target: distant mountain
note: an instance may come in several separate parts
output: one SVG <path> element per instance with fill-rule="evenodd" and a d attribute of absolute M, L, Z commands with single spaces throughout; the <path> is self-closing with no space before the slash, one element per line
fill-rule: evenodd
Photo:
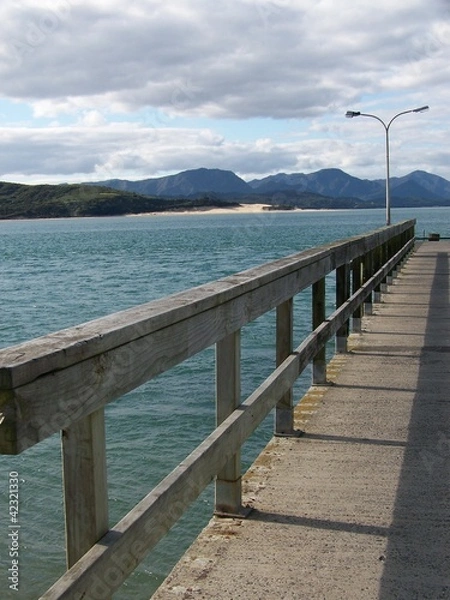
<path fill-rule="evenodd" d="M 436 200 L 445 199 L 450 199 L 450 182 L 439 176 L 428 173 L 424 171 L 417 170 L 403 177 L 397 178 L 391 178 L 391 192 L 396 196 L 406 198 L 404 197 L 427 198 Z"/>
<path fill-rule="evenodd" d="M 115 179 L 91 183 L 91 185 L 100 185 L 135 193 L 147 195 L 170 197 L 197 197 L 204 194 L 214 194 L 222 196 L 239 195 L 248 193 L 251 189 L 245 181 L 230 171 L 215 169 L 199 168 L 164 177 L 133 181 Z"/>
<path fill-rule="evenodd" d="M 382 201 L 385 196 L 385 180 L 373 180 L 361 179 L 351 176 L 339 169 L 324 169 L 313 173 L 307 174 L 296 173 L 292 174 L 278 174 L 259 180 L 250 181 L 249 185 L 257 192 L 270 194 L 283 190 L 294 190 L 298 192 L 311 192 L 335 198 L 356 198 L 369 201 Z M 423 171 L 416 171 L 404 177 L 390 179 L 390 186 L 393 205 L 406 205 L 405 201 L 410 200 L 412 204 L 416 205 L 421 201 L 425 204 L 436 203 L 450 206 L 450 182 L 443 178 Z"/>
<path fill-rule="evenodd" d="M 271 193 L 274 191 L 291 189 L 299 192 L 303 192 L 307 191 L 336 198 L 354 198 L 365 199 L 369 196 L 380 192 L 381 188 L 380 183 L 367 180 L 362 180 L 349 175 L 340 169 L 331 168 L 322 170 L 309 174 L 280 174 L 267 177 L 261 180 L 255 180 L 248 182 L 251 187 L 261 193 Z"/>
<path fill-rule="evenodd" d="M 249 181 L 248 183 L 251 188 L 259 193 L 266 193 L 268 194 L 285 191 L 294 191 L 303 192 L 307 190 L 308 186 L 308 176 L 302 173 L 295 173 L 291 174 L 279 173 L 278 174 L 266 177 L 262 179 L 257 179 Z"/>
<path fill-rule="evenodd" d="M 288 174 L 282 173 L 246 182 L 231 171 L 216 169 L 199 168 L 164 177 L 133 181 L 114 179 L 89 184 L 105 186 L 118 190 L 157 197 L 172 198 L 200 198 L 206 195 L 225 200 L 252 202 L 264 202 L 268 204 L 279 204 L 280 194 L 284 194 L 282 205 L 292 201 L 296 207 L 312 199 L 311 194 L 321 196 L 326 199 L 341 199 L 348 205 L 357 206 L 361 203 L 367 202 L 366 206 L 381 206 L 385 197 L 385 180 L 358 179 L 337 168 L 323 169 L 309 174 L 299 173 Z M 450 205 L 450 182 L 443 178 L 423 171 L 416 171 L 406 176 L 391 179 L 391 200 L 393 206 Z"/>

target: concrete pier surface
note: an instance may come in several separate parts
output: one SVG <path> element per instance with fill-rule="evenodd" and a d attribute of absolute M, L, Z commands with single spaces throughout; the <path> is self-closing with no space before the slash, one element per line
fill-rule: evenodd
<path fill-rule="evenodd" d="M 246 519 L 213 518 L 153 597 L 153 600 L 197 599 L 232 600 L 425 600 L 450 599 L 450 378 L 449 241 L 422 242 L 369 316 L 363 318 L 362 333 L 350 336 L 348 353 L 335 356 L 328 368 L 329 387 L 312 387 L 296 409 L 296 427 L 305 433 L 300 438 L 274 438 L 244 477 L 244 502 L 254 509 Z"/>

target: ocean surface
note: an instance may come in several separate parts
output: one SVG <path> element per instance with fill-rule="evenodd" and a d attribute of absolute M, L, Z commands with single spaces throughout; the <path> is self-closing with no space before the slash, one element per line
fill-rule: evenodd
<path fill-rule="evenodd" d="M 15 221 L 0 221 L 0 347 L 5 347 L 156 299 L 320 244 L 376 229 L 384 225 L 384 210 L 315 211 L 220 215 L 211 214 Z M 209 349 L 107 406 L 108 477 L 111 527 L 142 498 L 214 429 L 214 348 Z M 2 599 L 32 600 L 39 597 L 65 570 L 64 539 L 59 435 L 55 435 L 16 457 L 0 456 L 0 586 Z M 212 515 L 213 493 L 211 485 L 157 548 L 148 557 L 113 598 L 123 600 L 147 599 Z M 271 313 L 244 327 L 242 337 L 242 397 L 247 397 L 274 368 L 275 315 Z M 11 565 L 8 504 L 9 475 L 17 471 L 19 480 L 19 592 L 9 589 L 8 569 Z M 392 210 L 392 222 L 416 217 L 418 237 L 433 231 L 450 237 L 450 209 L 410 209 Z M 247 468 L 271 436 L 274 418 L 270 415 L 245 447 L 242 459 Z M 309 296 L 305 291 L 295 302 L 295 341 L 298 345 L 310 328 Z M 310 384 L 307 372 L 294 390 L 298 399 Z"/>

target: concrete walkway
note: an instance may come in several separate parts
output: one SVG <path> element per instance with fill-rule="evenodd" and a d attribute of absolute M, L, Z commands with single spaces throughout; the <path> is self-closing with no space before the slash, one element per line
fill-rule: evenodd
<path fill-rule="evenodd" d="M 300 439 L 273 439 L 245 477 L 246 502 L 255 508 L 246 520 L 213 519 L 154 596 L 152 600 L 196 599 L 257 600 L 425 600 L 450 599 L 450 373 L 449 242 L 423 242 L 370 316 L 363 319 L 363 334 L 351 336 L 351 353 L 333 358 L 327 375 L 336 384 L 326 388 L 313 387 L 297 408 L 297 427 L 306 432 Z"/>

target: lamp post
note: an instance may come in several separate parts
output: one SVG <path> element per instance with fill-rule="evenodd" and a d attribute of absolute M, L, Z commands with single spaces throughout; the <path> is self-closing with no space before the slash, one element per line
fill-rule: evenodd
<path fill-rule="evenodd" d="M 385 130 L 385 142 L 386 164 L 386 193 L 385 191 L 386 199 L 386 226 L 391 224 L 390 190 L 390 162 L 389 139 L 389 130 L 393 121 L 402 115 L 410 113 L 418 113 L 423 112 L 429 109 L 429 106 L 423 106 L 421 107 L 403 111 L 393 116 L 387 124 L 379 117 L 377 115 L 364 113 L 357 111 L 347 111 L 345 115 L 348 118 L 352 118 L 360 116 L 374 118 L 382 124 Z"/>

